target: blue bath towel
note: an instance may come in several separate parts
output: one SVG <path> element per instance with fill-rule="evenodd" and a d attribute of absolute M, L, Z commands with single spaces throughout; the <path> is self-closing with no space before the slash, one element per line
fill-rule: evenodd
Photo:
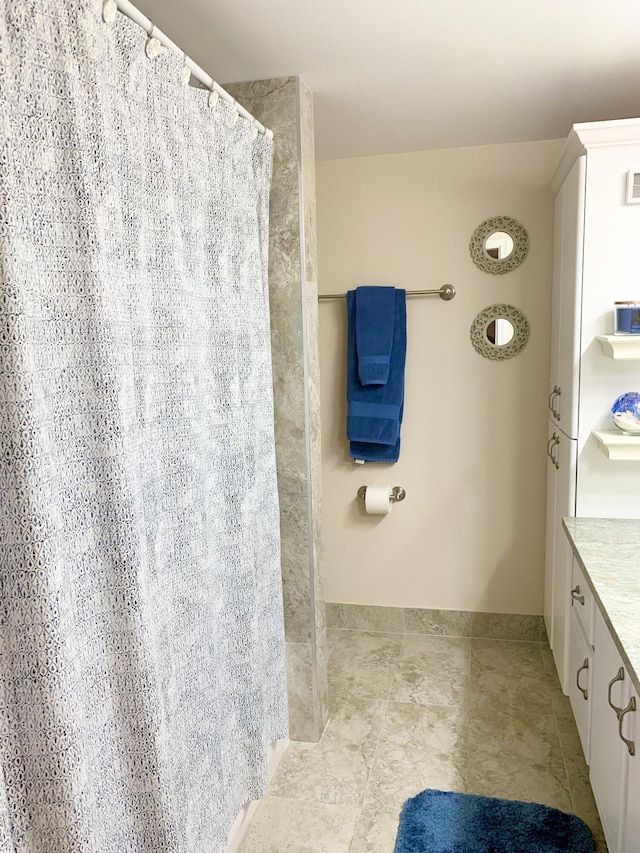
<path fill-rule="evenodd" d="M 358 377 L 356 342 L 356 291 L 347 292 L 348 335 L 347 360 L 347 395 L 348 401 L 347 434 L 350 441 L 350 455 L 354 458 L 374 462 L 396 462 L 399 456 L 400 446 L 400 426 L 402 421 L 404 397 L 404 373 L 406 357 L 406 294 L 404 290 L 395 289 L 393 335 L 389 373 L 386 385 L 363 385 Z"/>
<path fill-rule="evenodd" d="M 389 374 L 395 314 L 395 291 L 394 287 L 376 286 L 361 286 L 356 289 L 356 343 L 358 374 L 361 385 L 386 385 Z"/>

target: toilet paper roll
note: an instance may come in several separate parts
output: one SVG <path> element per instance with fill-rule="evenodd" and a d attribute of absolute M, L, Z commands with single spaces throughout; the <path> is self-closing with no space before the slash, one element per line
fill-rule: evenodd
<path fill-rule="evenodd" d="M 365 498 L 365 507 L 367 514 L 383 515 L 388 514 L 392 511 L 394 502 L 391 499 L 392 487 L 384 485 L 368 485 L 366 489 Z"/>

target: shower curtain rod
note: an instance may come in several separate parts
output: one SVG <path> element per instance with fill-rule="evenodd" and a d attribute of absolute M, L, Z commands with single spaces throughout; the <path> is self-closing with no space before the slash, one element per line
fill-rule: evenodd
<path fill-rule="evenodd" d="M 442 300 L 449 301 L 453 299 L 456 294 L 456 290 L 454 286 L 449 284 L 445 284 L 441 288 L 433 290 L 426 290 L 406 291 L 406 297 L 429 295 L 439 295 Z M 340 299 L 346 298 L 346 294 L 329 294 L 327 295 L 318 295 L 318 301 Z"/>
<path fill-rule="evenodd" d="M 262 124 L 212 78 L 166 35 L 154 25 L 152 21 L 148 18 L 132 3 L 127 0 L 115 0 L 118 10 L 147 32 L 149 36 L 157 39 L 162 45 L 183 56 L 185 65 L 198 82 L 205 88 L 211 91 L 215 91 L 221 98 L 232 105 L 242 117 L 254 123 L 257 130 L 268 138 L 273 140 L 273 132 Z"/>

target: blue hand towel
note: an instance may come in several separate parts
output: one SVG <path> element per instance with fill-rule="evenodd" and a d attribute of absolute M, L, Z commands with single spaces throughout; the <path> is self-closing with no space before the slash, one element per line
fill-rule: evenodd
<path fill-rule="evenodd" d="M 395 289 L 393 337 L 387 385 L 362 385 L 358 376 L 356 344 L 356 292 L 351 290 L 347 294 L 348 331 L 347 364 L 347 393 L 348 403 L 347 434 L 350 441 L 350 456 L 367 461 L 394 462 L 398 460 L 400 447 L 400 427 L 402 420 L 404 396 L 404 373 L 406 357 L 406 291 Z"/>
<path fill-rule="evenodd" d="M 362 385 L 386 385 L 389 374 L 395 314 L 395 288 L 379 286 L 363 286 L 356 289 L 356 342 L 358 375 Z"/>
<path fill-rule="evenodd" d="M 400 452 L 400 445 L 401 441 L 400 436 L 394 445 L 388 445 L 359 442 L 350 442 L 349 454 L 351 458 L 368 462 L 387 463 L 394 463 L 398 461 Z"/>

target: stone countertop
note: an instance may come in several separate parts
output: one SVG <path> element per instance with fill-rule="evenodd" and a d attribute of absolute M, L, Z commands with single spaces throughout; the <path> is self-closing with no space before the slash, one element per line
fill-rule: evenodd
<path fill-rule="evenodd" d="M 630 675 L 636 691 L 640 694 L 640 519 L 563 518 L 563 525 L 578 561 Z"/>

